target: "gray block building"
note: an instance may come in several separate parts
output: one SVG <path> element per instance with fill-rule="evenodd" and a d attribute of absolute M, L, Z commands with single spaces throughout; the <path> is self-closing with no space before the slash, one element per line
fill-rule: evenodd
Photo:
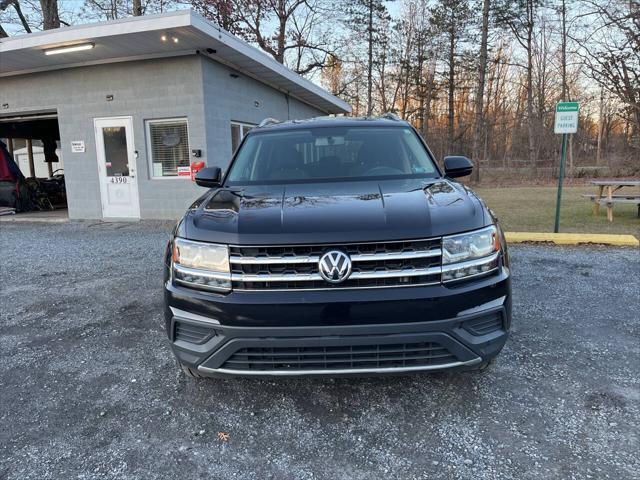
<path fill-rule="evenodd" d="M 281 119 L 302 119 L 321 115 L 349 113 L 350 106 L 313 83 L 297 75 L 260 51 L 188 10 L 158 15 L 130 18 L 11 37 L 0 40 L 0 138 L 30 138 L 43 140 L 45 154 L 56 151 L 64 168 L 69 217 L 73 219 L 177 219 L 203 190 L 192 182 L 190 172 L 191 164 L 226 167 L 244 134 L 266 117 Z M 47 161 L 56 160 L 55 154 L 49 153 Z M 57 147 L 46 148 L 55 141 Z"/>

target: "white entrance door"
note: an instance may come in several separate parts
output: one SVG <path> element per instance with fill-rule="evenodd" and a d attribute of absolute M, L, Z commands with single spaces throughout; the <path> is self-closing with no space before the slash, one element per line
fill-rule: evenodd
<path fill-rule="evenodd" d="M 140 218 L 139 202 L 134 149 L 132 121 L 131 116 L 94 119 L 95 129 L 97 154 L 103 215 L 104 218 Z"/>

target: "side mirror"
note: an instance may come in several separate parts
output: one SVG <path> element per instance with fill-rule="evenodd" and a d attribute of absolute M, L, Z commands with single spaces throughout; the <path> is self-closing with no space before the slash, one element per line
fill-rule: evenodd
<path fill-rule="evenodd" d="M 221 176 L 221 169 L 218 167 L 206 167 L 198 171 L 195 177 L 196 184 L 203 187 L 210 188 L 215 188 L 220 186 Z"/>
<path fill-rule="evenodd" d="M 445 174 L 447 177 L 454 178 L 467 176 L 471 174 L 473 169 L 473 163 L 467 157 L 461 156 L 448 156 L 444 158 L 444 164 Z"/>

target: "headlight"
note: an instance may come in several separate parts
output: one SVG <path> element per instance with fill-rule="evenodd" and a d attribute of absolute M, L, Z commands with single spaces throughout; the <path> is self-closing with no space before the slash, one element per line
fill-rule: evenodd
<path fill-rule="evenodd" d="M 172 260 L 173 279 L 177 282 L 192 287 L 220 291 L 229 291 L 231 287 L 231 276 L 230 272 L 228 247 L 224 245 L 199 242 L 179 238 L 175 238 L 173 243 Z"/>
<path fill-rule="evenodd" d="M 490 272 L 498 266 L 500 247 L 499 236 L 495 225 L 472 232 L 458 235 L 443 237 L 442 282 L 461 279 Z"/>

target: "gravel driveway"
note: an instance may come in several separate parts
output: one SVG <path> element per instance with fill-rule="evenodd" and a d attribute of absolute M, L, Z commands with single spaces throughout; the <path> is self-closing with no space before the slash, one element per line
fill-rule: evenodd
<path fill-rule="evenodd" d="M 184 377 L 175 364 L 162 325 L 161 255 L 170 227 L 165 224 L 76 223 L 52 225 L 3 223 L 0 228 L 0 479 L 154 479 L 158 478 L 327 479 L 505 479 L 640 478 L 640 257 L 638 250 L 583 247 L 512 246 L 514 321 L 511 337 L 497 363 L 485 372 L 360 379 L 192 380 Z"/>

